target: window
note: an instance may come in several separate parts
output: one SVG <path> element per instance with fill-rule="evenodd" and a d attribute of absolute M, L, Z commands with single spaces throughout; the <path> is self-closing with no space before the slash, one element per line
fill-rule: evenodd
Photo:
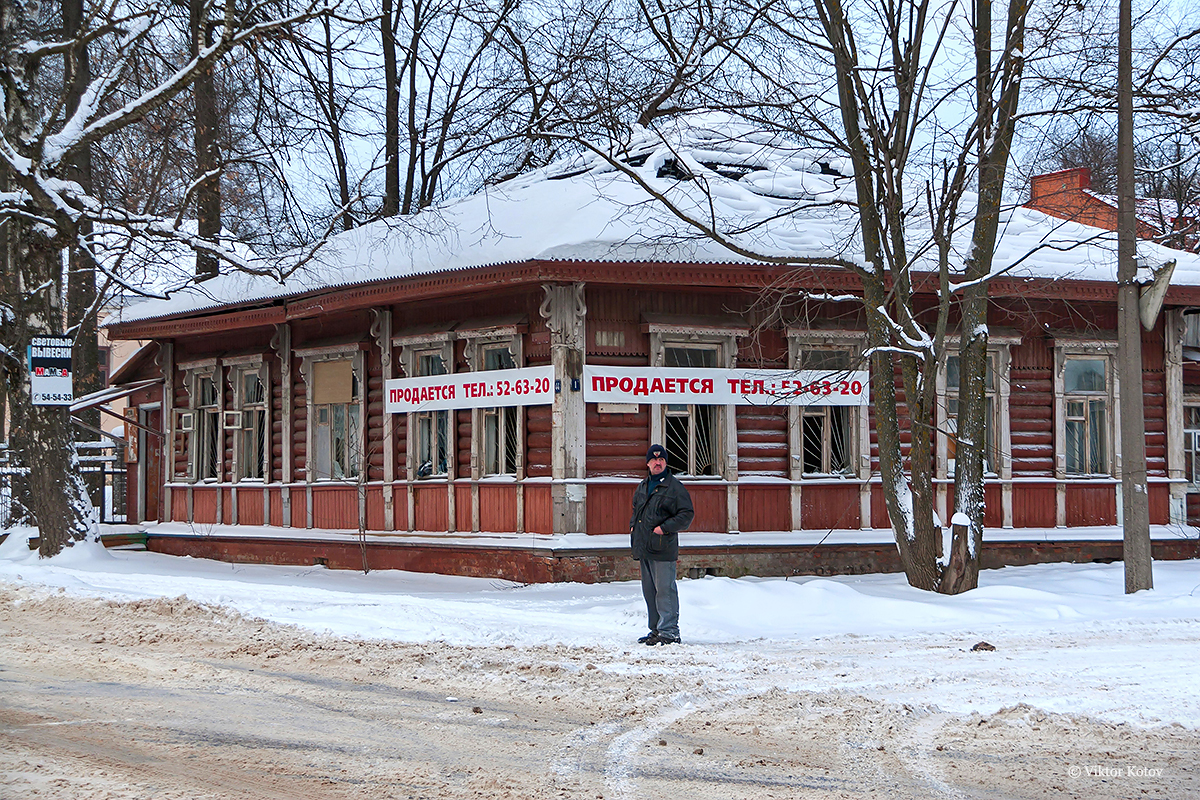
<path fill-rule="evenodd" d="M 414 413 L 417 436 L 416 465 L 416 477 L 421 478 L 445 476 L 449 473 L 449 456 L 450 412 L 443 410 Z M 416 376 L 427 376 L 448 374 L 441 349 L 429 351 L 419 351 L 414 354 Z"/>
<path fill-rule="evenodd" d="M 193 407 L 196 411 L 195 430 L 193 434 L 192 455 L 196 466 L 195 473 L 197 480 L 219 480 L 221 460 L 221 430 L 219 422 L 219 404 L 218 391 L 214 374 L 195 375 L 195 393 L 193 397 Z"/>
<path fill-rule="evenodd" d="M 960 383 L 960 355 L 947 356 L 945 370 L 945 402 L 946 414 L 943 426 L 947 438 L 946 445 L 947 475 L 954 476 L 956 463 Z M 1000 424 L 997 417 L 998 409 L 996 371 L 996 353 L 988 353 L 985 377 L 985 433 L 984 472 L 990 474 L 997 474 L 999 459 L 996 442 Z"/>
<path fill-rule="evenodd" d="M 350 480 L 358 477 L 360 469 L 362 441 L 361 410 L 361 381 L 353 359 L 342 358 L 311 362 L 311 395 L 312 453 L 309 460 L 313 471 L 313 477 L 318 480 Z"/>
<path fill-rule="evenodd" d="M 675 473 L 700 476 L 712 476 L 718 474 L 719 406 L 690 404 L 669 404 L 662 407 L 663 418 L 664 444 L 668 452 L 668 468 Z M 719 348 L 713 347 L 667 345 L 663 349 L 663 365 L 667 367 L 687 367 L 718 368 Z"/>
<path fill-rule="evenodd" d="M 800 413 L 801 435 L 801 470 L 803 475 L 848 475 L 852 468 L 852 461 L 850 453 L 851 431 L 851 408 L 844 406 L 803 406 Z M 851 353 L 846 350 L 811 349 L 799 351 L 797 369 L 835 372 L 848 372 L 851 368 Z"/>
<path fill-rule="evenodd" d="M 111 350 L 110 346 L 99 346 L 97 349 L 97 363 L 98 367 L 99 383 L 101 387 L 107 387 L 110 372 Z"/>
<path fill-rule="evenodd" d="M 496 407 L 481 409 L 483 435 L 482 448 L 482 471 L 484 475 L 516 475 L 518 467 L 519 432 L 517 407 Z M 483 356 L 482 370 L 513 369 L 517 366 L 508 345 L 481 346 Z"/>
<path fill-rule="evenodd" d="M 1196 490 L 1200 485 L 1200 405 L 1184 405 L 1184 445 L 1185 475 L 1190 489 Z"/>
<path fill-rule="evenodd" d="M 868 478 L 871 462 L 862 452 L 870 440 L 867 424 L 868 416 L 859 406 L 801 406 L 788 407 L 788 439 L 791 479 Z M 848 329 L 820 328 L 790 328 L 787 333 L 790 368 L 799 371 L 814 371 L 834 375 L 867 370 L 862 355 L 866 340 L 865 332 Z"/>
<path fill-rule="evenodd" d="M 1106 475 L 1110 473 L 1109 448 L 1109 415 L 1108 360 L 1102 357 L 1091 358 L 1070 356 L 1064 360 L 1062 380 L 1064 405 L 1065 467 L 1067 475 Z"/>
<path fill-rule="evenodd" d="M 236 432 L 235 453 L 238 463 L 238 479 L 264 479 L 268 465 L 268 442 L 267 395 L 262 368 L 238 370 L 235 387 L 235 399 L 237 403 L 239 428 Z"/>

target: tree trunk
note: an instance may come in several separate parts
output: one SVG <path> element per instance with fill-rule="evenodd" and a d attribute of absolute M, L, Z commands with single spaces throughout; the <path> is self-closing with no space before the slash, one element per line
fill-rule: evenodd
<path fill-rule="evenodd" d="M 76 245 L 70 248 L 70 264 L 67 289 L 67 323 L 74 336 L 72 360 L 73 390 L 76 398 L 104 388 L 99 367 L 99 347 L 95 303 L 97 294 L 95 269 L 90 257 Z M 74 114 L 91 79 L 89 54 L 86 46 L 80 45 L 70 50 L 64 58 L 68 114 Z M 93 191 L 91 149 L 85 148 L 70 160 L 68 176 L 79 184 L 90 195 Z M 83 0 L 65 0 L 63 7 L 64 38 L 68 40 L 79 39 L 84 13 Z M 92 504 L 99 505 L 104 488 L 100 473 L 93 473 L 88 482 Z M 87 409 L 79 412 L 79 418 L 92 429 L 101 427 L 100 410 Z M 85 427 L 72 432 L 76 439 L 94 440 L 99 436 Z M 92 223 L 85 219 L 80 223 L 80 235 L 87 238 L 92 234 Z"/>
<path fill-rule="evenodd" d="M 380 20 L 384 65 L 385 117 L 384 167 L 385 185 L 382 214 L 386 217 L 395 216 L 399 211 L 400 182 L 399 175 L 399 104 L 394 23 L 392 13 L 393 7 L 392 0 L 382 0 L 382 11 Z"/>
<path fill-rule="evenodd" d="M 93 532 L 90 502 L 79 473 L 68 409 L 61 407 L 33 407 L 24 355 L 33 336 L 63 334 L 62 283 L 62 252 L 73 238 L 22 217 L 11 216 L 2 224 L 5 276 L 0 282 L 0 300 L 5 318 L 0 326 L 0 342 L 12 357 L 5 360 L 9 391 L 10 422 L 17 457 L 30 472 L 18 500 L 30 514 L 41 532 L 41 555 L 50 556 Z M 7 85 L 2 97 L 5 140 L 24 144 L 29 142 L 32 123 L 38 116 L 30 91 L 37 85 L 37 62 L 23 57 L 19 44 L 35 35 L 37 4 L 0 3 L 0 57 L 4 57 L 7 76 L 21 78 Z M 7 172 L 0 176 L 0 189 L 11 189 L 18 177 Z M 33 154 L 26 151 L 18 154 L 33 161 Z"/>
<path fill-rule="evenodd" d="M 412 214 L 416 210 L 416 174 L 419 155 L 421 148 L 421 134 L 425 123 L 418 119 L 418 100 L 419 96 L 418 77 L 422 27 L 424 23 L 422 7 L 417 3 L 413 9 L 413 25 L 404 66 L 407 78 L 407 98 L 406 111 L 407 149 L 404 185 L 401 192 L 399 213 L 405 215 Z"/>
<path fill-rule="evenodd" d="M 18 453 L 29 471 L 27 508 L 40 532 L 40 556 L 49 557 L 97 532 L 93 519 L 92 505 L 80 471 L 68 408 L 64 406 L 33 406 L 27 366 L 21 365 L 21 389 L 12 395 L 12 427 L 18 431 Z M 34 336 L 62 335 L 62 313 L 57 288 L 61 286 L 61 256 L 65 242 L 47 239 L 29 225 L 9 222 L 9 236 L 15 238 L 13 252 L 19 271 L 19 287 L 51 285 L 50 291 L 22 292 L 17 297 L 15 324 L 6 326 L 11 335 L 5 335 L 5 345 L 22 354 Z"/>
<path fill-rule="evenodd" d="M 955 511 L 967 515 L 968 526 L 952 525 L 954 542 L 938 591 L 953 595 L 978 586 L 979 560 L 982 548 L 985 507 L 984 481 L 988 419 L 987 408 L 988 328 L 987 324 L 988 294 L 985 280 L 992 270 L 1005 179 L 1013 135 L 1023 66 L 1024 28 L 1028 8 L 1023 0 L 1010 0 L 999 82 L 993 76 L 992 49 L 992 8 L 990 0 L 981 0 L 975 5 L 976 117 L 978 124 L 978 196 L 970 253 L 965 265 L 965 279 L 971 284 L 962 292 L 958 437 L 955 474 Z M 999 100 L 993 100 L 993 87 L 999 85 Z"/>
<path fill-rule="evenodd" d="M 325 38 L 324 47 L 326 74 L 326 89 L 327 95 L 326 106 L 328 110 L 330 129 L 330 137 L 335 159 L 336 178 L 342 211 L 341 216 L 343 230 L 348 231 L 353 229 L 354 221 L 349 209 L 350 203 L 350 192 L 347 161 L 340 123 L 340 110 L 338 104 L 334 78 L 333 41 L 329 16 L 324 16 L 322 20 Z"/>
<path fill-rule="evenodd" d="M 928 556 L 929 543 L 919 539 L 914 495 L 905 473 L 902 453 L 893 354 L 888 348 L 892 342 L 890 329 L 880 315 L 869 311 L 867 315 L 871 348 L 876 348 L 871 357 L 872 404 L 874 409 L 884 500 L 893 529 L 901 562 L 910 585 L 932 591 L 937 585 L 936 554 Z M 864 294 L 868 310 L 882 308 L 886 301 L 886 290 L 881 281 L 864 281 Z"/>
<path fill-rule="evenodd" d="M 198 71 L 193 86 L 195 113 L 194 141 L 196 164 L 196 177 L 200 182 L 195 190 L 199 238 L 215 242 L 219 240 L 221 230 L 220 182 L 218 174 L 219 160 L 217 140 L 217 118 L 214 70 L 210 67 Z M 212 43 L 212 28 L 205 16 L 206 5 L 204 0 L 189 0 L 191 45 L 193 57 Z M 199 282 L 216 276 L 219 271 L 219 260 L 211 254 L 197 250 L 195 275 Z"/>

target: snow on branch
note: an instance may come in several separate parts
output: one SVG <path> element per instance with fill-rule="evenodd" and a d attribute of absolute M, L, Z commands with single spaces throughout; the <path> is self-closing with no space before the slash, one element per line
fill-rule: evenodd
<path fill-rule="evenodd" d="M 312 19 L 335 9 L 341 0 L 314 0 L 300 11 L 283 17 L 269 19 L 238 29 L 232 17 L 234 4 L 228 4 L 224 27 L 213 44 L 200 50 L 196 56 L 155 87 L 115 111 L 92 119 L 98 111 L 98 100 L 105 95 L 100 89 L 114 85 L 117 74 L 130 67 L 132 44 L 144 35 L 145 29 L 138 33 L 133 32 L 123 41 L 125 49 L 106 75 L 94 81 L 79 109 L 62 132 L 48 139 L 46 148 L 47 164 L 55 164 L 86 146 L 100 140 L 109 134 L 140 120 L 184 91 L 191 85 L 196 75 L 236 48 L 266 34 Z M 243 18 L 252 19 L 257 6 L 248 9 Z"/>

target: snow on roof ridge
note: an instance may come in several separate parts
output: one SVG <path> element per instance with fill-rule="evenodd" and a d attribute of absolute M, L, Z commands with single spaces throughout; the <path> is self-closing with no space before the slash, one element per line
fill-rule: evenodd
<path fill-rule="evenodd" d="M 376 221 L 333 237 L 310 263 L 282 282 L 232 271 L 176 292 L 167 300 L 146 301 L 118 310 L 113 322 L 134 322 L 257 303 L 416 276 L 540 260 L 563 261 L 733 264 L 753 261 L 697 233 L 647 194 L 635 180 L 596 153 L 582 153 L 485 188 L 472 195 L 410 216 Z M 719 225 L 742 231 L 732 235 L 744 249 L 803 260 L 863 260 L 845 161 L 710 111 L 670 121 L 653 130 L 637 128 L 617 152 L 623 168 L 691 214 L 717 213 Z M 1114 281 L 1115 253 L 1100 231 L 1019 207 L 1007 212 L 997 249 L 997 267 L 1021 261 L 1016 276 Z M 1200 257 L 1184 254 L 1175 282 L 1200 284 Z M 746 167 L 744 171 L 719 168 L 735 165 Z"/>

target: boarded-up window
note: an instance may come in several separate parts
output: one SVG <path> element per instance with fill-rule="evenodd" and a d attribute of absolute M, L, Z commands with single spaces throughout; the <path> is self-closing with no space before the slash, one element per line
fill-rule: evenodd
<path fill-rule="evenodd" d="M 344 480 L 356 478 L 360 473 L 363 433 L 361 424 L 360 395 L 360 381 L 351 358 L 313 362 L 311 366 L 312 384 L 312 405 L 310 409 L 313 452 L 309 460 L 316 480 Z"/>
<path fill-rule="evenodd" d="M 312 401 L 314 405 L 335 404 L 344 404 L 352 402 L 354 395 L 354 384 L 353 363 L 350 359 L 313 362 L 313 386 Z"/>

